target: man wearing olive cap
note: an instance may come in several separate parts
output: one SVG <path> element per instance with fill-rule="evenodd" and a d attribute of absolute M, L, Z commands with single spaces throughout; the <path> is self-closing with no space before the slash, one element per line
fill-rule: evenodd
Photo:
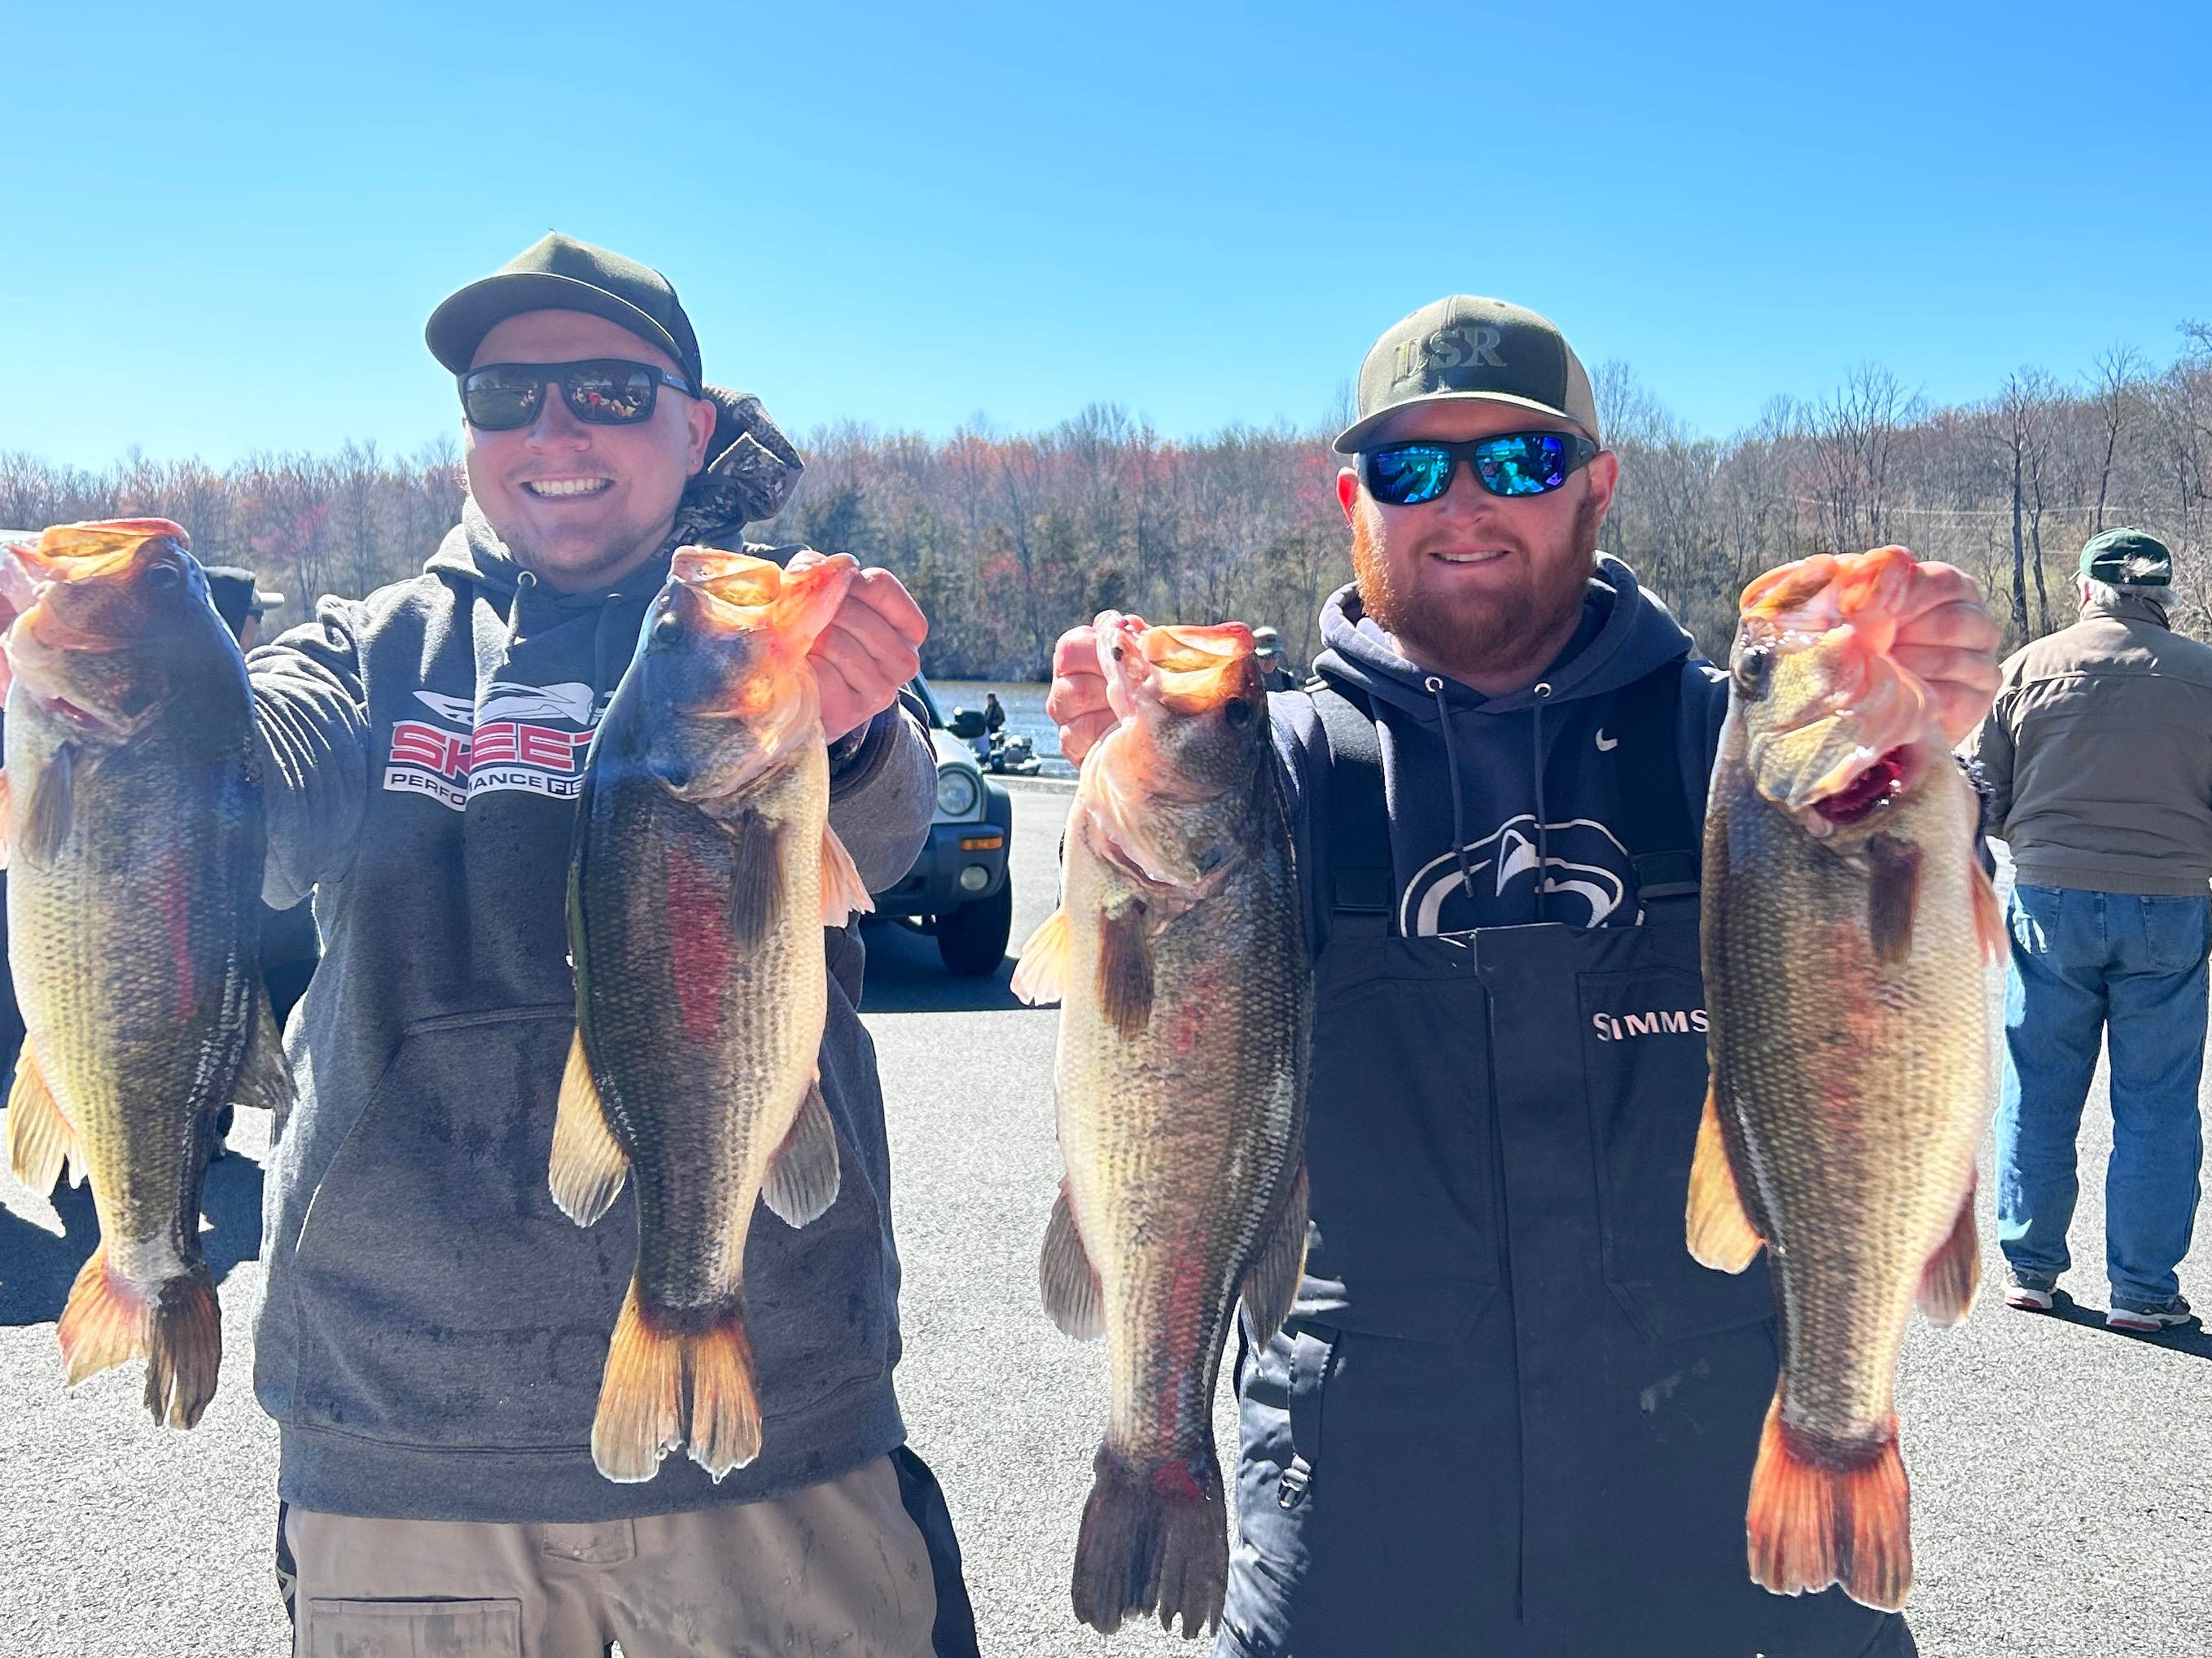
<path fill-rule="evenodd" d="M 1685 1250 L 1684 1199 L 1707 1083 L 1698 942 L 1700 826 L 1728 683 L 1628 567 L 1597 550 L 1620 463 L 1603 445 L 1589 379 L 1556 326 L 1521 306 L 1457 295 L 1407 316 L 1370 349 L 1358 378 L 1358 420 L 1336 440 L 1356 581 L 1328 600 L 1312 684 L 1272 696 L 1316 974 L 1306 1161 L 1312 1197 L 1305 1279 L 1285 1328 L 1240 1355 L 1237 1528 L 1215 1658 L 1905 1658 L 1915 1649 L 1903 1618 L 1825 1593 L 1778 1596 L 1753 1584 L 1746 1564 L 1746 1496 L 1777 1375 L 1774 1298 L 1765 1259 L 1735 1277 L 1699 1266 Z M 1905 602 L 1895 652 L 1928 683 L 1954 740 L 1978 723 L 1996 682 L 1996 630 L 1959 570 L 1922 564 Z M 1114 721 L 1087 628 L 1060 642 L 1049 707 L 1073 760 Z"/>
<path fill-rule="evenodd" d="M 716 1483 L 680 1454 L 635 1484 L 602 1478 L 589 1445 L 603 1369 L 637 1245 L 631 1194 L 587 1229 L 556 1209 L 547 1180 L 557 1096 L 575 1015 L 564 914 L 569 846 L 586 751 L 680 543 L 741 546 L 744 525 L 775 515 L 802 463 L 757 401 L 707 383 L 691 321 L 659 271 L 556 235 L 436 308 L 427 339 L 461 394 L 469 491 L 461 517 L 416 577 L 354 600 L 332 599 L 249 661 L 265 750 L 270 836 L 264 897 L 280 908 L 312 892 L 325 955 L 290 1026 L 299 1104 L 276 1137 L 266 1205 L 267 1292 L 256 1329 L 256 1393 L 281 1429 L 279 1564 L 302 1654 L 409 1651 L 599 1658 L 614 1642 L 633 1658 L 797 1650 L 947 1657 L 975 1649 L 948 1517 L 931 1473 L 907 1448 L 891 1375 L 900 1350 L 884 1123 L 872 1050 L 857 1016 L 863 956 L 856 929 L 824 929 L 829 1005 L 818 1066 L 844 1174 L 836 1201 L 801 1231 L 765 1217 L 752 1226 L 744 1273 L 765 1442 L 759 1457 Z M 887 887 L 909 865 L 931 820 L 935 768 L 924 730 L 900 703 L 926 624 L 895 577 L 865 570 L 811 651 L 830 751 L 830 821 L 871 888 Z M 796 564 L 811 550 L 750 549 Z"/>
<path fill-rule="evenodd" d="M 2078 568 L 2081 619 L 2010 657 L 1995 705 L 1969 746 L 1991 793 L 1993 831 L 2009 842 L 2014 862 L 2002 1094 L 1997 1123 L 1998 1238 L 2010 1267 L 2009 1306 L 2048 1311 L 2070 1261 L 2067 1237 L 2077 1195 L 2076 1132 L 2100 1048 L 2109 1046 L 2113 1141 L 2106 1186 L 2106 1263 L 2112 1327 L 2148 1333 L 2191 1320 L 2175 1268 L 2191 1247 L 2202 1153 L 2198 1092 L 2207 1025 L 2207 961 L 2212 924 L 2212 649 L 2171 631 L 2172 554 L 2157 538 L 2134 527 L 2099 533 L 2083 547 Z"/>

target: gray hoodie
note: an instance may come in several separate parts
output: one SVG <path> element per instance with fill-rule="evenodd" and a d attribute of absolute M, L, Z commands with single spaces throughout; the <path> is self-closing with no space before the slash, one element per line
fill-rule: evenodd
<path fill-rule="evenodd" d="M 872 1046 L 857 1016 L 863 954 L 857 930 L 824 930 L 831 978 L 820 1070 L 846 1174 L 838 1201 L 802 1232 L 763 1216 L 748 1247 L 749 1323 L 759 1367 L 765 1450 L 717 1485 L 678 1454 L 648 1484 L 614 1484 L 597 1473 L 587 1446 L 604 1361 L 635 1250 L 635 1210 L 628 1192 L 593 1228 L 577 1228 L 554 1207 L 546 1182 L 556 1099 L 574 1020 L 563 909 L 574 803 L 588 738 L 629 659 L 666 556 L 605 591 L 561 595 L 521 573 L 471 503 L 421 576 L 356 600 L 324 599 L 314 619 L 252 654 L 249 666 L 267 751 L 270 832 L 264 897 L 280 907 L 312 891 L 325 957 L 286 1035 L 300 1100 L 276 1140 L 265 1202 L 266 1297 L 256 1327 L 256 1393 L 281 1427 L 283 1498 L 308 1509 L 368 1516 L 539 1522 L 600 1521 L 769 1496 L 837 1476 L 903 1442 L 890 1375 L 899 1353 L 888 1153 Z M 889 886 L 910 865 L 931 819 L 935 765 L 919 722 L 894 707 L 833 767 L 832 821 L 872 889 Z"/>

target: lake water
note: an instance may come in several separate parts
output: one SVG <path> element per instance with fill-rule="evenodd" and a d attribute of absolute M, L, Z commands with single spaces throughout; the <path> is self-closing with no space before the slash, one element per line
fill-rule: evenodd
<path fill-rule="evenodd" d="M 931 691 L 949 722 L 955 707 L 964 706 L 982 710 L 985 692 L 995 692 L 1007 716 L 1007 730 L 1030 737 L 1041 765 L 1041 775 L 1066 778 L 1073 777 L 1076 771 L 1061 756 L 1056 728 L 1045 713 L 1044 704 L 1049 686 L 1038 682 L 992 682 L 955 680 L 931 680 Z"/>

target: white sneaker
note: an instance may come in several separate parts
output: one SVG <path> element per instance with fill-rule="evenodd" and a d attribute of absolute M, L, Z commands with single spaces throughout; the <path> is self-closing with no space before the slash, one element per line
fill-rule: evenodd
<path fill-rule="evenodd" d="M 2056 1281 L 2012 1272 L 2003 1298 L 2008 1307 L 2024 1311 L 2049 1312 L 2053 1308 Z"/>

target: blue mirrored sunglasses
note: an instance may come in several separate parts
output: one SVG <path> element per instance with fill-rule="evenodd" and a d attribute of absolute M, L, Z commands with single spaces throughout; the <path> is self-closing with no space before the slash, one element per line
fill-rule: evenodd
<path fill-rule="evenodd" d="M 1401 442 L 1360 453 L 1360 479 L 1370 495 L 1382 503 L 1402 507 L 1436 500 L 1447 491 L 1455 466 L 1463 460 L 1470 465 L 1481 488 L 1493 496 L 1510 497 L 1536 496 L 1554 491 L 1600 452 L 1597 445 L 1577 433 L 1539 431 L 1500 435 L 1468 442 L 1419 441 Z"/>

